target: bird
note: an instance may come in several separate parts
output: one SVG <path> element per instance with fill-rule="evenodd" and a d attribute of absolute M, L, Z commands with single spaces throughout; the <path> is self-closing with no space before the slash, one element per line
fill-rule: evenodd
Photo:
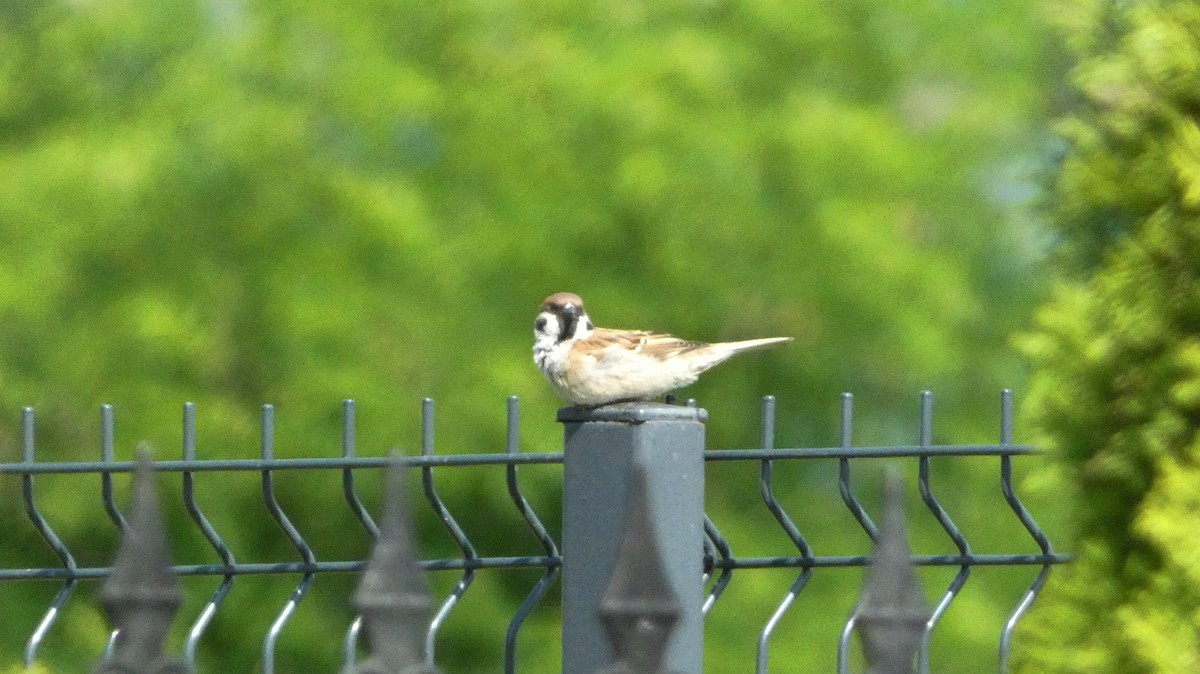
<path fill-rule="evenodd" d="M 579 295 L 567 292 L 557 292 L 546 298 L 539 309 L 534 326 L 534 362 L 561 399 L 573 405 L 592 408 L 615 402 L 649 400 L 695 382 L 702 373 L 738 353 L 790 342 L 792 337 L 777 337 L 718 343 L 685 340 L 671 335 L 638 330 L 626 330 L 595 327 Z"/>

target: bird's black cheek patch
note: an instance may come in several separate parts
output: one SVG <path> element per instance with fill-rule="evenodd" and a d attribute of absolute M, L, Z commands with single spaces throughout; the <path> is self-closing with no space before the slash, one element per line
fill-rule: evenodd
<path fill-rule="evenodd" d="M 546 327 L 547 323 L 547 319 L 544 317 L 539 317 L 535 323 L 535 330 L 542 332 Z"/>

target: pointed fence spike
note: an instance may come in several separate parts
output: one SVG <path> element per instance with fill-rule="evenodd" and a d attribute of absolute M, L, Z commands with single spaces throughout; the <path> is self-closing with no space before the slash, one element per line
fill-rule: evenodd
<path fill-rule="evenodd" d="M 132 672 L 151 674 L 185 673 L 191 671 L 181 662 L 166 658 L 161 652 L 173 619 L 183 600 L 179 582 L 171 567 L 166 533 L 156 491 L 153 465 L 148 447 L 139 446 L 132 501 L 128 519 L 129 526 L 124 533 L 112 568 L 100 591 L 100 601 L 113 626 L 119 631 L 111 657 L 99 663 L 95 670 L 96 674 L 110 674 Z"/>
<path fill-rule="evenodd" d="M 870 671 L 874 674 L 909 674 L 927 622 L 931 614 L 912 563 L 907 535 L 903 497 L 903 481 L 898 470 L 893 466 L 888 468 L 885 479 L 884 517 L 867 575 L 866 583 L 857 614 L 856 627 L 859 632 Z"/>
<path fill-rule="evenodd" d="M 646 476 L 642 468 L 634 463 L 630 485 L 629 506 L 617 562 L 608 586 L 600 603 L 600 617 L 617 660 L 606 674 L 660 674 L 670 639 L 681 614 L 680 603 L 673 591 L 662 562 L 651 517 Z"/>
<path fill-rule="evenodd" d="M 384 513 L 379 522 L 379 535 L 360 583 L 352 598 L 352 605 L 362 616 L 371 656 L 363 662 L 346 670 L 346 674 L 437 674 L 438 670 L 427 666 L 423 657 L 424 641 L 433 607 L 433 598 L 416 552 L 404 488 L 406 469 L 394 458 L 386 471 Z"/>

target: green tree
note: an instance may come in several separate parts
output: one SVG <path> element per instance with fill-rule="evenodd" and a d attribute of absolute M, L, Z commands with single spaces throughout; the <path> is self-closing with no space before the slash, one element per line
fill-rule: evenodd
<path fill-rule="evenodd" d="M 1200 670 L 1200 559 L 1196 556 L 1195 533 L 1200 506 L 1200 119 L 1200 5 L 1178 2 L 1064 2 L 1057 5 L 1077 63 L 1071 77 L 1079 96 L 1074 113 L 1059 125 L 1068 147 L 1048 195 L 1049 213 L 1063 240 L 1063 259 L 1073 271 L 1038 316 L 1038 331 L 1022 342 L 1038 369 L 1027 402 L 1042 444 L 1056 456 L 1055 486 L 1073 495 L 1078 559 L 1056 578 L 1024 629 L 1021 671 L 1141 674 Z"/>

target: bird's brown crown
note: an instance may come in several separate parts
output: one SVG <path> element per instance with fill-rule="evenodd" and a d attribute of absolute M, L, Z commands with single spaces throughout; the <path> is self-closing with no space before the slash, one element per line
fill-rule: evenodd
<path fill-rule="evenodd" d="M 583 304 L 582 300 L 578 295 L 567 292 L 559 292 L 551 295 L 545 299 L 538 311 L 549 311 L 555 313 L 564 306 L 572 304 L 582 309 Z"/>

